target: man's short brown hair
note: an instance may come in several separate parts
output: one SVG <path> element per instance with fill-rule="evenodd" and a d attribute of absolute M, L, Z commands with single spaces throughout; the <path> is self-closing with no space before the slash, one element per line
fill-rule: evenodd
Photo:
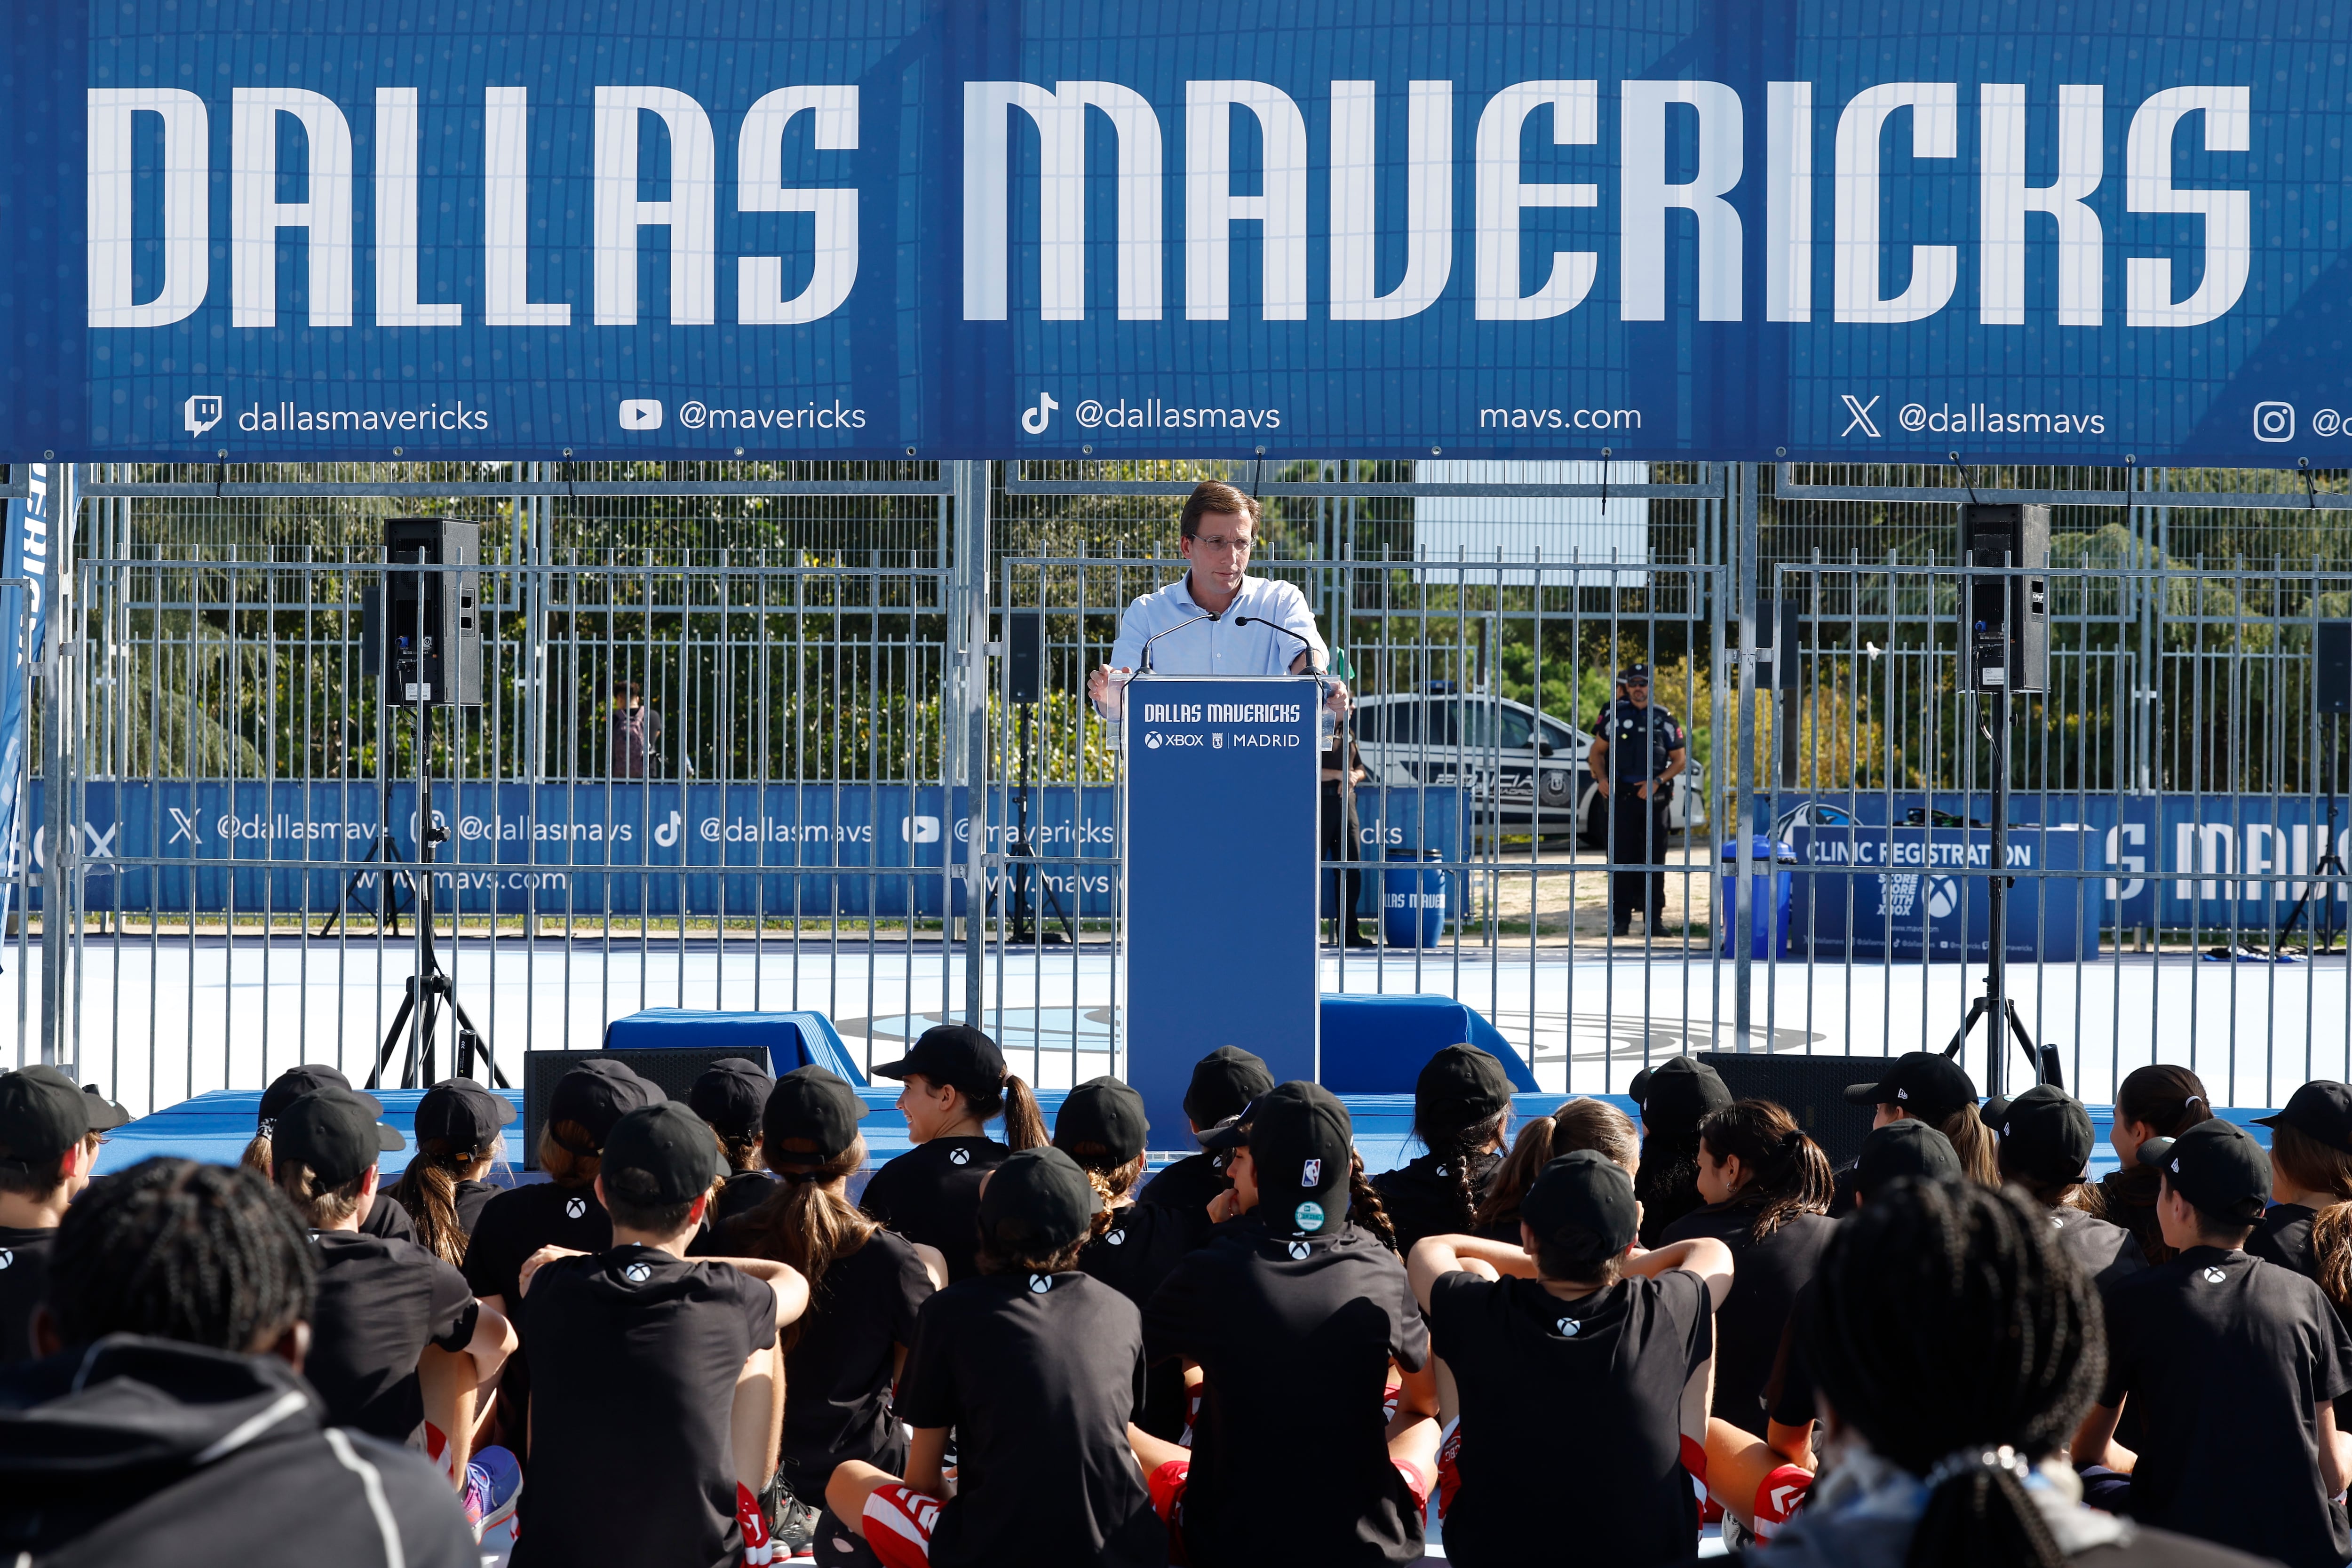
<path fill-rule="evenodd" d="M 1198 537 L 1202 517 L 1206 514 L 1239 514 L 1247 517 L 1254 527 L 1259 522 L 1259 506 L 1255 500 L 1234 486 L 1217 481 L 1207 481 L 1198 485 L 1186 502 L 1181 515 L 1181 531 L 1182 538 L 1192 539 Z"/>

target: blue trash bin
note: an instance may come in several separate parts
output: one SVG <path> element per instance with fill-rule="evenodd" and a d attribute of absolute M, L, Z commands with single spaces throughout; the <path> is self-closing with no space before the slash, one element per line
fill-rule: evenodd
<path fill-rule="evenodd" d="M 1798 863 L 1793 845 L 1759 836 L 1750 840 L 1754 866 L 1749 897 L 1741 902 L 1737 920 L 1753 932 L 1751 956 L 1761 959 L 1787 953 L 1792 894 L 1792 874 L 1785 868 Z M 1737 955 L 1734 901 L 1738 889 L 1738 845 L 1735 842 L 1725 844 L 1722 853 L 1725 864 L 1716 920 L 1721 933 L 1719 953 L 1727 958 Z M 1758 916 L 1768 901 L 1771 912 L 1769 924 Z"/>
<path fill-rule="evenodd" d="M 1381 915 L 1384 940 L 1390 947 L 1433 948 L 1442 942 L 1446 912 L 1447 874 L 1442 868 L 1443 853 L 1436 849 L 1390 848 L 1386 855 L 1388 868 L 1382 872 Z"/>

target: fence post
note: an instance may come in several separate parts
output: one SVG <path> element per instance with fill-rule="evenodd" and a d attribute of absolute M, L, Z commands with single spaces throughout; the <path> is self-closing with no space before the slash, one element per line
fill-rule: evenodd
<path fill-rule="evenodd" d="M 70 868 L 79 846 L 75 840 L 69 739 L 75 725 L 74 680 L 68 666 L 70 639 L 68 576 L 73 570 L 72 538 L 77 505 L 75 465 L 52 468 L 47 558 L 41 588 L 44 599 L 43 637 L 39 668 L 42 711 L 42 773 L 44 777 L 42 969 L 40 1060 L 55 1066 L 68 1039 L 67 1020 Z"/>
<path fill-rule="evenodd" d="M 987 873 L 986 813 L 991 465 L 983 461 L 954 462 L 956 634 L 961 638 L 958 661 L 962 742 L 958 782 L 965 787 L 965 882 L 966 886 L 964 1021 L 972 1027 L 982 1026 L 984 998 Z"/>
<path fill-rule="evenodd" d="M 1734 801 L 1738 835 L 1730 929 L 1734 943 L 1736 1051 L 1751 1050 L 1753 932 L 1760 920 L 1769 931 L 1777 912 L 1769 892 L 1763 911 L 1755 910 L 1753 851 L 1756 824 L 1750 820 L 1753 769 L 1757 723 L 1755 687 L 1759 524 L 1758 489 L 1760 468 L 1750 462 L 1735 466 L 1738 493 L 1738 531 L 1737 550 L 1738 639 L 1738 733 Z"/>

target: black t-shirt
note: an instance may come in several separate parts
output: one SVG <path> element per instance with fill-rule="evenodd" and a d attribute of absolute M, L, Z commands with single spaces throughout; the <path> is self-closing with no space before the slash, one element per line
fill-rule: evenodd
<path fill-rule="evenodd" d="M 1078 1269 L 1119 1291 L 1141 1310 L 1184 1255 L 1208 1240 L 1210 1225 L 1205 1211 L 1136 1203 L 1116 1211 L 1111 1227 L 1080 1252 Z M 1173 1441 L 1180 1439 L 1185 1422 L 1188 1400 L 1181 1363 L 1170 1361 L 1149 1368 L 1143 1407 L 1135 1423 L 1148 1433 Z"/>
<path fill-rule="evenodd" d="M 1716 1318 L 1716 1365 L 1712 1414 L 1759 1437 L 1767 1434 L 1765 1394 L 1798 1290 L 1811 1279 L 1837 1223 L 1821 1215 L 1802 1214 L 1788 1217 L 1759 1243 L 1748 1238 L 1758 1210 L 1735 1205 L 1705 1206 L 1684 1215 L 1665 1230 L 1664 1243 L 1710 1236 L 1724 1242 L 1734 1254 L 1733 1285 Z"/>
<path fill-rule="evenodd" d="M 2153 1265 L 2171 1259 L 2173 1251 L 2164 1242 L 2155 1207 L 2158 1184 L 2153 1171 L 2146 1167 L 2137 1167 L 2105 1175 L 2097 1186 L 2105 1219 L 2132 1232 L 2140 1244 L 2145 1260 Z"/>
<path fill-rule="evenodd" d="M 896 1346 L 913 1347 L 918 1312 L 935 1289 L 913 1245 L 886 1229 L 876 1231 L 859 1249 L 833 1260 L 813 1289 L 810 1306 L 793 1327 L 786 1359 L 787 1400 L 782 1428 L 782 1459 L 795 1496 L 817 1500 L 835 1467 L 850 1458 L 879 1463 L 878 1455 L 898 1456 L 898 1435 L 891 1406 Z M 701 1244 L 718 1256 L 763 1256 L 740 1226 L 729 1226 Z"/>
<path fill-rule="evenodd" d="M 425 1417 L 416 1363 L 427 1343 L 453 1352 L 464 1350 L 475 1332 L 480 1305 L 461 1274 L 441 1258 L 410 1243 L 350 1231 L 312 1231 L 319 1264 L 317 1300 L 310 1316 L 314 1337 L 302 1371 L 324 1400 L 332 1424 L 359 1429 L 394 1443 L 404 1442 Z"/>
<path fill-rule="evenodd" d="M 488 1182 L 466 1180 L 456 1183 L 454 1205 L 460 1227 L 470 1235 L 478 1226 L 480 1216 L 487 1205 L 504 1189 Z"/>
<path fill-rule="evenodd" d="M 1808 1280 L 1794 1296 L 1763 1398 L 1770 1422 L 1791 1427 L 1809 1427 L 1816 1417 L 1813 1378 L 1803 1349 L 1801 1327 L 1811 1312 L 1818 1280 Z"/>
<path fill-rule="evenodd" d="M 46 1296 L 50 1254 L 58 1229 L 0 1227 L 0 1367 L 33 1359 L 29 1323 L 34 1311 Z"/>
<path fill-rule="evenodd" d="M 1339 1565 L 1417 1563 L 1423 1554 L 1423 1529 L 1409 1489 L 1388 1458 L 1382 1407 L 1391 1357 L 1409 1371 L 1426 1364 L 1430 1341 L 1399 1258 L 1370 1234 L 1348 1224 L 1330 1235 L 1298 1239 L 1272 1234 L 1252 1215 L 1183 1258 L 1144 1310 L 1146 1351 L 1155 1362 L 1181 1356 L 1201 1363 L 1205 1381 L 1183 1517 L 1187 1551 L 1197 1568 L 1280 1563 Z"/>
<path fill-rule="evenodd" d="M 2318 1211 L 2301 1204 L 2279 1204 L 2272 1205 L 2258 1222 L 2244 1248 L 2250 1254 L 2316 1280 L 2319 1264 L 2312 1241 L 2312 1226 Z"/>
<path fill-rule="evenodd" d="M 2104 1297 L 2118 1281 L 2143 1271 L 2148 1266 L 2137 1237 L 2128 1229 L 2071 1206 L 2060 1205 L 2048 1210 L 2048 1218 L 2063 1250 L 2082 1267 Z"/>
<path fill-rule="evenodd" d="M 1444 1524 L 1447 1558 L 1466 1564 L 1515 1564 L 1562 1560 L 1562 1525 L 1555 1510 L 1540 1503 L 1569 1483 L 1582 1500 L 1572 1532 L 1575 1560 L 1630 1568 L 1682 1562 L 1693 1551 L 1697 1525 L 1693 1489 L 1680 1461 L 1679 1407 L 1685 1385 L 1714 1351 L 1708 1292 L 1697 1275 L 1676 1269 L 1654 1279 L 1632 1278 L 1579 1300 L 1562 1300 L 1532 1279 L 1488 1279 L 1452 1271 L 1433 1281 L 1429 1315 L 1432 1349 L 1452 1370 L 1460 1397 L 1459 1489 Z"/>
<path fill-rule="evenodd" d="M 709 1227 L 714 1230 L 761 1204 L 776 1191 L 777 1180 L 772 1174 L 757 1172 L 744 1172 L 731 1175 L 719 1192 L 709 1209 Z"/>
<path fill-rule="evenodd" d="M 401 1240 L 415 1243 L 417 1239 L 413 1219 L 403 1205 L 391 1198 L 387 1190 L 381 1193 L 359 1227 L 361 1233 L 377 1237 Z"/>
<path fill-rule="evenodd" d="M 1429 1236 L 1473 1233 L 1475 1215 L 1466 1217 L 1461 1213 L 1460 1186 L 1454 1163 L 1425 1153 L 1404 1166 L 1370 1178 L 1395 1229 L 1399 1253 L 1407 1255 L 1418 1241 Z M 1499 1153 L 1490 1151 L 1472 1155 L 1468 1161 L 1472 1210 L 1483 1201 L 1503 1160 Z"/>
<path fill-rule="evenodd" d="M 932 1139 L 889 1161 L 873 1174 L 860 1198 L 865 1211 L 908 1240 L 933 1247 L 942 1254 L 950 1283 L 973 1276 L 976 1272 L 978 1191 L 987 1171 L 1012 1152 L 1007 1146 L 982 1136 Z"/>
<path fill-rule="evenodd" d="M 1230 1185 L 1215 1153 L 1203 1151 L 1175 1162 L 1148 1179 L 1138 1194 L 1138 1203 L 1173 1207 L 1181 1210 L 1202 1211 Z"/>
<path fill-rule="evenodd" d="M 2314 1408 L 2352 1391 L 2352 1338 L 2312 1280 L 2241 1251 L 2199 1247 L 2117 1283 L 2107 1298 L 2111 1345 L 2103 1405 L 2127 1399 L 2142 1410 L 2142 1428 L 2132 1487 L 2131 1512 L 2149 1523 L 2277 1559 L 2294 1568 L 2335 1568 L 2352 1557 L 2352 1535 L 2343 1506 L 2321 1489 Z"/>
<path fill-rule="evenodd" d="M 530 1469 L 519 1508 L 515 1568 L 598 1562 L 740 1568 L 743 1543 L 738 1524 L 730 1423 L 736 1386 L 747 1357 L 775 1342 L 775 1296 L 768 1284 L 728 1264 L 685 1259 L 633 1243 L 592 1257 L 558 1259 L 540 1269 L 518 1310 L 534 1362 Z"/>
<path fill-rule="evenodd" d="M 1076 1270 L 1050 1276 L 1023 1273 L 979 1276 L 951 1285 L 925 1301 L 897 1405 L 899 1418 L 917 1428 L 955 1428 L 959 1487 L 934 1526 L 929 1552 L 932 1568 L 1055 1563 L 1155 1568 L 1165 1562 L 1167 1540 L 1125 1435 L 1142 1395 L 1142 1339 L 1137 1310 L 1118 1292 Z"/>
<path fill-rule="evenodd" d="M 541 1247 L 552 1245 L 584 1252 L 602 1252 L 612 1245 L 611 1221 L 590 1188 L 563 1188 L 552 1183 L 533 1183 L 498 1194 L 484 1205 L 472 1229 L 463 1272 L 477 1296 L 504 1298 L 510 1311 L 520 1294 L 518 1279 L 522 1264 Z"/>

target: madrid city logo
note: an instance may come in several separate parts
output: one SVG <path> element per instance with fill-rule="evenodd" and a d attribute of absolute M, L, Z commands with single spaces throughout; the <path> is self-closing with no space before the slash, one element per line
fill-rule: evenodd
<path fill-rule="evenodd" d="M 224 400 L 219 395 L 196 395 L 187 398 L 184 405 L 184 426 L 190 436 L 201 436 L 220 423 L 224 416 Z"/>
<path fill-rule="evenodd" d="M 1021 418 L 1022 428 L 1030 436 L 1043 436 L 1050 426 L 1052 414 L 1061 406 L 1050 394 L 1041 392 L 1038 403 L 1024 413 Z"/>

